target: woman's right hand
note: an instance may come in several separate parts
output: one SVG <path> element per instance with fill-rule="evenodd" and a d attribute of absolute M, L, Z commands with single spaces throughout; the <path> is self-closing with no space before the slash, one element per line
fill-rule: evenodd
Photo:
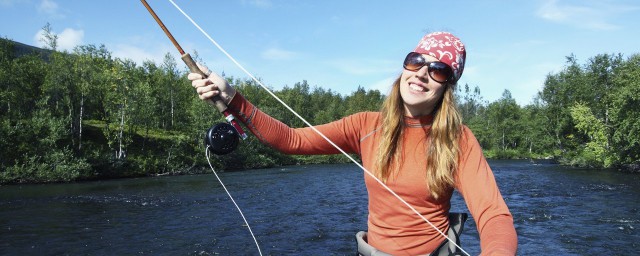
<path fill-rule="evenodd" d="M 189 73 L 187 78 L 192 81 L 192 85 L 196 90 L 198 94 L 200 99 L 205 100 L 209 100 L 218 95 L 223 99 L 224 103 L 228 105 L 232 99 L 235 95 L 236 91 L 233 87 L 229 85 L 227 81 L 216 73 L 213 73 L 205 66 L 198 64 L 198 66 L 203 73 L 208 74 L 208 78 L 203 78 L 201 74 L 195 73 Z"/>

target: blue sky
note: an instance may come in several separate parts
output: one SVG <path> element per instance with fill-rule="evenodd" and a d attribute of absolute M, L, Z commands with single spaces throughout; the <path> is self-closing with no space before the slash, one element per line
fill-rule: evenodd
<path fill-rule="evenodd" d="M 546 75 L 562 70 L 568 55 L 574 54 L 583 65 L 593 56 L 604 53 L 621 53 L 626 57 L 640 52 L 640 2 L 633 0 L 539 0 L 517 1 L 498 0 L 456 1 L 350 1 L 336 0 L 314 1 L 255 0 L 197 1 L 175 0 L 177 4 L 248 70 L 272 88 L 279 89 L 306 80 L 312 86 L 319 86 L 345 95 L 354 91 L 358 86 L 387 92 L 391 82 L 402 70 L 401 63 L 406 53 L 412 50 L 425 33 L 446 30 L 460 37 L 467 47 L 467 63 L 460 84 L 479 86 L 484 99 L 491 102 L 500 98 L 507 88 L 520 105 L 529 104 L 542 87 Z M 135 61 L 152 60 L 160 64 L 166 52 L 178 58 L 178 53 L 139 1 L 129 0 L 95 1 L 73 0 L 0 0 L 0 36 L 38 47 L 41 28 L 48 22 L 59 37 L 59 49 L 72 50 L 74 46 L 90 44 L 106 46 L 115 57 L 131 59 Z M 147 0 L 187 52 L 197 51 L 206 64 L 215 70 L 237 77 L 248 77 L 237 68 L 167 0 Z"/>

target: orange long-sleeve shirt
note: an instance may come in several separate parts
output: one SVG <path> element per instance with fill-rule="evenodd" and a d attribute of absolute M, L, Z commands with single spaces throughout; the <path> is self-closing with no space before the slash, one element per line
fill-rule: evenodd
<path fill-rule="evenodd" d="M 463 196 L 469 210 L 477 224 L 483 255 L 515 255 L 517 248 L 517 237 L 513 223 L 513 219 L 499 191 L 492 172 L 483 155 L 479 144 L 469 129 L 465 127 L 460 143 L 462 152 L 456 177 L 455 187 Z M 368 243 L 380 250 L 395 255 L 417 255 L 430 253 L 445 240 L 437 231 L 391 194 L 369 175 L 365 175 L 365 181 L 369 196 Z M 425 174 L 426 159 L 427 133 L 432 120 L 430 116 L 419 118 L 405 118 L 406 128 L 404 132 L 402 149 L 403 159 L 401 169 L 393 174 L 385 184 L 411 205 L 427 219 L 445 233 L 448 228 L 448 216 L 452 191 L 441 200 L 437 201 L 430 195 Z M 282 152 L 290 154 L 336 154 L 340 152 L 310 128 L 292 128 L 262 112 L 237 93 L 228 106 L 262 142 Z M 325 136 L 346 152 L 358 154 L 361 158 L 363 167 L 375 174 L 375 157 L 379 145 L 381 117 L 379 112 L 361 112 L 327 124 L 315 126 Z"/>

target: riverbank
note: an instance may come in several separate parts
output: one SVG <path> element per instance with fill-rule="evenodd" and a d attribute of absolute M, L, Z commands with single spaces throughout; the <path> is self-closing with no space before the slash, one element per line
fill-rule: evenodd
<path fill-rule="evenodd" d="M 640 174 L 640 163 L 635 164 L 623 165 L 621 170 L 624 171 L 633 173 L 637 173 Z"/>
<path fill-rule="evenodd" d="M 85 182 L 114 180 L 131 178 L 152 177 L 177 176 L 195 175 L 212 174 L 211 168 L 207 165 L 194 165 L 181 169 L 163 172 L 150 172 L 146 173 L 134 172 L 129 173 L 138 173 L 135 175 L 108 175 L 89 177 L 75 180 L 55 181 L 36 181 L 8 182 L 0 183 L 0 186 L 5 185 L 32 184 L 45 184 Z M 299 166 L 309 166 L 321 164 L 352 164 L 349 160 L 339 155 L 331 157 L 315 156 L 291 156 L 296 159 L 293 164 L 281 165 L 274 165 L 270 164 L 267 166 L 254 165 L 254 168 L 240 169 L 216 169 L 216 172 L 221 173 L 244 172 L 259 169 L 288 168 Z M 537 165 L 557 165 L 569 169 L 592 169 L 595 171 L 601 171 L 605 169 L 597 169 L 589 167 L 573 166 L 560 164 L 557 160 L 553 158 L 533 159 L 529 158 L 503 159 L 488 158 L 488 161 L 522 161 Z M 616 168 L 611 168 L 605 170 L 627 173 L 640 174 L 640 165 L 627 165 Z M 107 173 L 105 170 L 98 173 Z M 127 165 L 121 165 L 122 168 Z M 114 174 L 114 171 L 109 172 Z"/>

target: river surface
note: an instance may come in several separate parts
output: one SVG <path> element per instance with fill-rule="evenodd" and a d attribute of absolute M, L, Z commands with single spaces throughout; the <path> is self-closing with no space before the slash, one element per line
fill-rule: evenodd
<path fill-rule="evenodd" d="M 258 251 L 241 217 L 213 175 L 141 178 L 66 184 L 0 186 L 0 255 L 258 255 Z M 533 163 L 526 161 L 490 161 L 502 193 L 513 214 L 519 238 L 519 255 L 640 255 L 640 175 L 601 170 L 574 169 L 547 163 Z M 367 204 L 362 171 L 353 165 L 313 165 L 220 173 L 221 178 L 243 211 L 253 230 L 264 255 L 354 255 L 356 246 L 354 236 L 357 231 L 366 230 Z M 462 236 L 462 247 L 473 256 L 480 253 L 478 235 L 474 222 L 470 218 Z M 453 211 L 467 211 L 463 200 L 455 193 L 452 205 Z"/>

